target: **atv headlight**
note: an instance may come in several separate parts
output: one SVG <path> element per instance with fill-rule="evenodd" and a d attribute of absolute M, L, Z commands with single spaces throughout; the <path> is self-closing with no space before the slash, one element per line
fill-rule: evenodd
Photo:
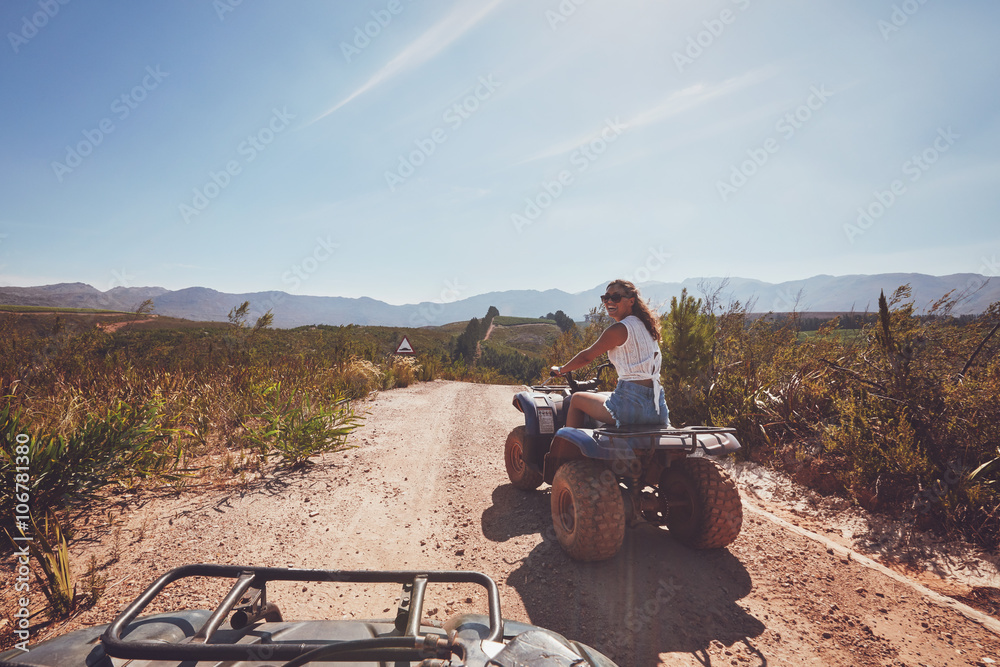
<path fill-rule="evenodd" d="M 554 415 L 552 410 L 548 408 L 537 408 L 537 415 L 539 426 L 539 433 L 546 434 L 550 434 L 554 433 Z"/>

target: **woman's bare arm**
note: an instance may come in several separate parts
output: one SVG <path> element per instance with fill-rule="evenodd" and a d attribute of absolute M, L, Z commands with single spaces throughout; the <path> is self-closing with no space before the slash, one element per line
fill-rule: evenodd
<path fill-rule="evenodd" d="M 606 352 L 624 343 L 627 339 L 628 331 L 625 325 L 619 322 L 606 329 L 594 344 L 578 353 L 568 362 L 556 371 L 556 375 L 562 375 L 568 372 L 584 367 Z"/>

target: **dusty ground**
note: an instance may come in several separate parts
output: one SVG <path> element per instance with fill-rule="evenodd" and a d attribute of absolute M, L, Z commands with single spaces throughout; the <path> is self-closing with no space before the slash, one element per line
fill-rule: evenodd
<path fill-rule="evenodd" d="M 154 321 L 154 318 L 150 317 L 150 318 L 131 320 L 107 324 L 96 324 L 97 327 L 108 333 L 113 333 L 124 327 L 131 325 L 136 325 Z"/>
<path fill-rule="evenodd" d="M 596 647 L 623 666 L 680 665 L 955 666 L 1000 664 L 1000 637 L 977 622 L 823 543 L 796 533 L 755 509 L 761 508 L 868 553 L 893 552 L 892 540 L 873 541 L 879 527 L 845 507 L 822 507 L 745 468 L 736 469 L 747 506 L 742 535 L 729 549 L 699 553 L 678 545 L 667 532 L 649 527 L 630 529 L 621 553 L 608 562 L 585 564 L 568 560 L 552 536 L 547 486 L 534 493 L 521 492 L 507 483 L 502 451 L 506 433 L 522 421 L 509 402 L 518 388 L 435 381 L 381 394 L 368 405 L 368 421 L 352 436 L 356 449 L 326 456 L 306 473 L 286 474 L 268 482 L 237 489 L 199 489 L 138 499 L 111 526 L 101 517 L 79 530 L 72 554 L 79 571 L 94 554 L 109 585 L 97 605 L 66 623 L 34 629 L 34 641 L 84 625 L 106 622 L 157 575 L 178 564 L 204 562 L 346 569 L 402 568 L 473 569 L 487 573 L 499 583 L 504 617 L 548 627 Z M 269 592 L 288 618 L 382 618 L 394 615 L 396 587 L 301 585 Z M 430 588 L 426 608 L 434 619 L 443 619 L 457 611 L 483 611 L 485 596 L 473 588 Z M 221 588 L 194 584 L 171 588 L 165 606 L 214 606 Z M 952 575 L 970 574 L 981 586 L 995 579 L 995 567 L 967 556 L 967 573 L 946 553 Z M 12 575 L 4 578 L 4 611 L 9 614 Z M 958 592 L 971 590 L 957 580 L 949 584 Z"/>

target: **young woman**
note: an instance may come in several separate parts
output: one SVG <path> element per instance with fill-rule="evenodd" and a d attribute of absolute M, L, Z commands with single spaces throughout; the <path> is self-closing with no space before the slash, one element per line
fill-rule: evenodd
<path fill-rule="evenodd" d="M 635 285 L 629 281 L 615 280 L 609 284 L 601 299 L 609 315 L 617 322 L 607 328 L 593 345 L 577 354 L 563 366 L 552 369 L 558 375 L 584 367 L 606 352 L 619 377 L 616 388 L 610 397 L 588 392 L 573 393 L 567 416 L 567 427 L 583 427 L 586 414 L 606 424 L 669 424 L 669 416 L 659 379 L 662 359 L 659 344 L 661 338 L 658 321 L 641 298 Z"/>

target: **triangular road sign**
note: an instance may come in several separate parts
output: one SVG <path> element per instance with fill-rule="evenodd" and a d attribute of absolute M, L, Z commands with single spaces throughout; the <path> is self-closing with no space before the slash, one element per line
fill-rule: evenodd
<path fill-rule="evenodd" d="M 415 354 L 415 351 L 405 335 L 402 339 L 395 352 L 397 354 Z"/>

